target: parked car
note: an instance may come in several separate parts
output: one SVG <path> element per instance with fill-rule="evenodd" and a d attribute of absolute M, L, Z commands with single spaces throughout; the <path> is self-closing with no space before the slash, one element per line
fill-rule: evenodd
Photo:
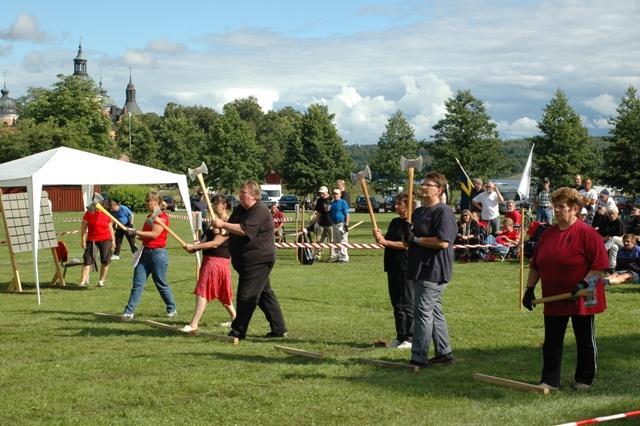
<path fill-rule="evenodd" d="M 380 210 L 384 212 L 394 212 L 395 200 L 396 194 L 391 194 L 393 195 L 388 195 L 383 198 L 383 200 L 380 204 Z"/>
<path fill-rule="evenodd" d="M 168 195 L 165 195 L 161 197 L 166 204 L 167 205 L 166 210 L 169 211 L 175 212 L 176 208 L 176 204 L 172 196 Z"/>
<path fill-rule="evenodd" d="M 268 205 L 270 205 L 270 199 L 269 194 L 265 191 L 261 191 L 261 199 L 259 200 Z"/>
<path fill-rule="evenodd" d="M 355 212 L 367 212 L 368 210 L 366 200 L 364 195 L 360 195 L 356 200 L 355 207 Z M 380 204 L 378 200 L 373 197 L 369 197 L 372 207 L 373 211 L 375 212 L 379 211 L 380 207 Z"/>
<path fill-rule="evenodd" d="M 279 201 L 279 209 L 282 210 L 295 210 L 295 206 L 300 203 L 299 198 L 295 195 L 282 195 Z"/>

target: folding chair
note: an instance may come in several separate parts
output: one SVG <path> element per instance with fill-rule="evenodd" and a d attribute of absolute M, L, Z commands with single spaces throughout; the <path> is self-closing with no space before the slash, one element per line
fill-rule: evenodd
<path fill-rule="evenodd" d="M 68 250 L 65 243 L 62 241 L 58 241 L 58 246 L 55 248 L 57 256 L 61 266 L 63 267 L 63 277 L 66 277 L 67 268 L 77 266 L 83 266 L 83 260 L 76 258 L 68 259 Z M 98 269 L 96 259 L 96 253 L 94 245 L 93 268 L 97 273 Z"/>

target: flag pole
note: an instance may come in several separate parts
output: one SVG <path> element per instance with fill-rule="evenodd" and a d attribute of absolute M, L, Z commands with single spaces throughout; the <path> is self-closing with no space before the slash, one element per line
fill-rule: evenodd
<path fill-rule="evenodd" d="M 524 232 L 525 218 L 524 213 L 525 209 L 522 202 L 526 200 L 529 201 L 530 195 L 530 180 L 532 164 L 532 160 L 535 144 L 532 144 L 529 156 L 526 164 L 523 173 L 518 189 L 518 194 L 520 195 L 521 205 L 521 215 L 520 238 L 519 244 L 520 246 L 520 278 L 519 287 L 518 310 L 522 311 L 522 301 L 524 293 Z"/>

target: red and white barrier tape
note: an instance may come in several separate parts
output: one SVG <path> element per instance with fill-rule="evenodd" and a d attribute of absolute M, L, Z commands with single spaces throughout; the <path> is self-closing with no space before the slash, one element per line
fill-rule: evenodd
<path fill-rule="evenodd" d="M 189 220 L 191 219 L 187 215 L 173 214 L 168 214 L 169 218 L 173 219 L 184 220 Z M 294 221 L 294 219 L 286 217 L 279 219 L 274 218 L 274 222 L 285 222 L 285 223 Z M 208 222 L 211 220 L 208 218 L 202 218 L 203 222 Z"/>
<path fill-rule="evenodd" d="M 300 243 L 274 243 L 277 248 L 310 248 L 314 249 L 329 248 L 338 248 L 361 249 L 381 249 L 385 247 L 381 245 L 376 243 Z"/>
<path fill-rule="evenodd" d="M 80 232 L 79 230 L 75 230 L 73 231 L 69 231 L 58 233 L 55 235 L 60 236 L 72 234 L 75 234 Z M 6 244 L 7 242 L 7 240 L 2 240 L 1 242 L 0 240 L 0 245 Z"/>
<path fill-rule="evenodd" d="M 601 423 L 609 421 L 614 420 L 633 417 L 640 416 L 640 410 L 635 410 L 637 411 L 633 411 L 607 416 L 597 417 L 589 419 L 557 425 L 558 426 L 579 426 L 593 424 Z"/>

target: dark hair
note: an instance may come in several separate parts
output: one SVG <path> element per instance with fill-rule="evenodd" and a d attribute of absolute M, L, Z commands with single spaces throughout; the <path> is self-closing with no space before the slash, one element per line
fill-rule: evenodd
<path fill-rule="evenodd" d="M 400 202 L 405 204 L 405 206 L 408 202 L 408 193 L 404 192 L 399 192 L 394 198 L 394 202 Z M 412 201 L 413 206 L 411 207 L 415 208 L 416 201 L 414 198 Z"/>
<path fill-rule="evenodd" d="M 212 205 L 219 204 L 225 204 L 225 207 L 227 210 L 230 209 L 230 205 L 229 201 L 225 196 L 218 194 L 211 198 L 211 201 Z"/>
<path fill-rule="evenodd" d="M 442 174 L 435 171 L 429 171 L 425 176 L 425 181 L 429 180 L 435 182 L 438 186 L 438 187 L 443 189 L 443 191 L 445 190 L 448 182 L 447 181 L 446 177 Z"/>

